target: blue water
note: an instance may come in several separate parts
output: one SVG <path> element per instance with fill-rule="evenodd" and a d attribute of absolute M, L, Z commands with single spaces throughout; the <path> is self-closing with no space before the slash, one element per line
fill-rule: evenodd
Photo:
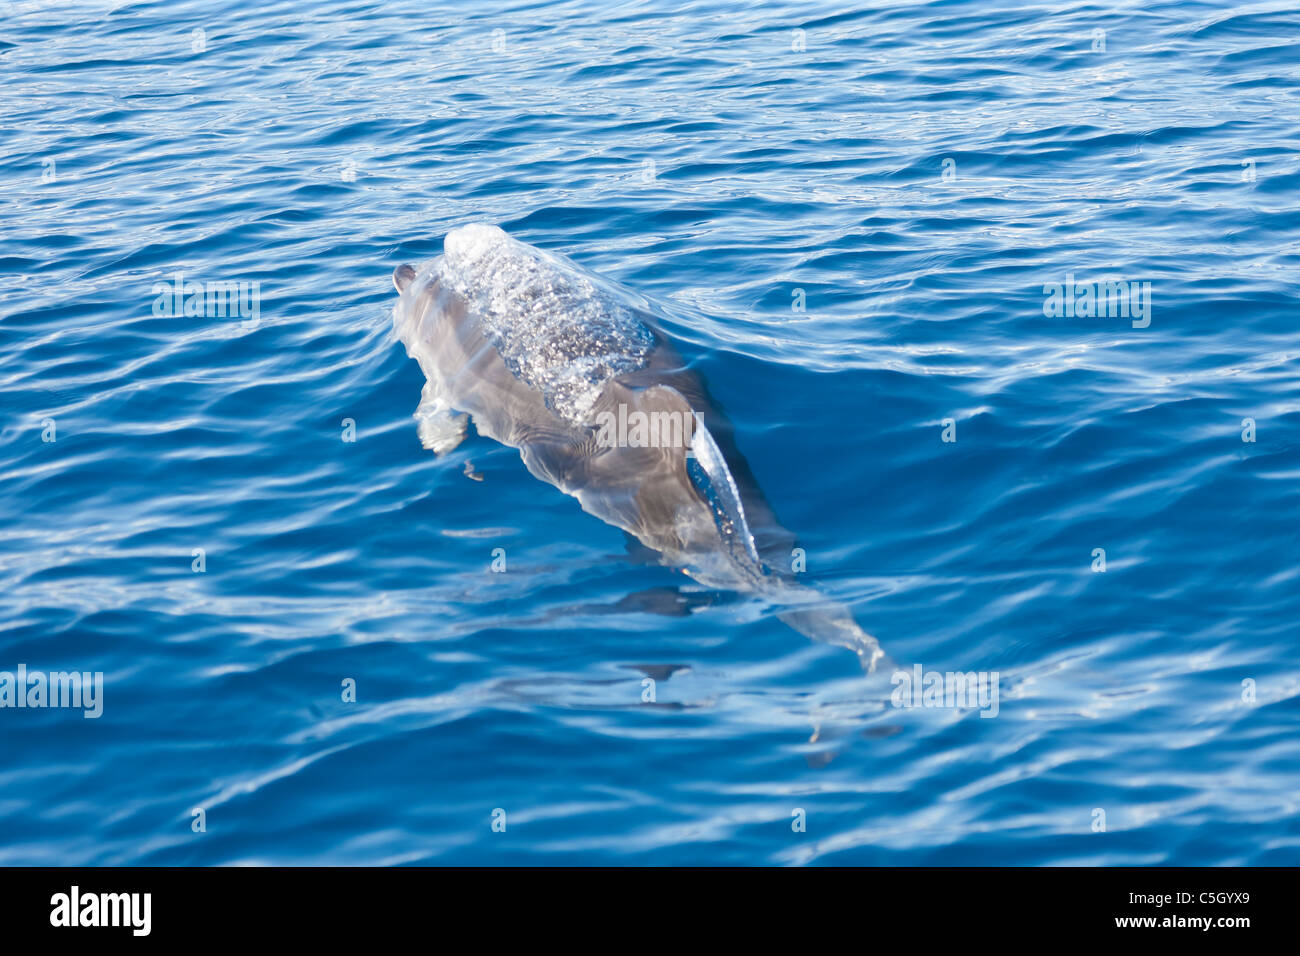
<path fill-rule="evenodd" d="M 0 709 L 0 864 L 496 863 L 538 864 L 1293 864 L 1300 861 L 1300 337 L 1300 64 L 1295 3 L 903 3 L 850 7 L 736 3 L 54 2 L 0 4 L 0 670 L 103 672 L 103 716 L 67 709 Z M 628 551 L 623 535 L 527 474 L 516 452 L 474 435 L 442 460 L 421 448 L 412 418 L 424 378 L 392 336 L 393 266 L 436 256 L 449 228 L 486 222 L 699 316 L 676 337 L 709 381 L 766 496 L 807 553 L 806 580 L 848 605 L 901 669 L 998 673 L 1000 709 L 894 707 L 888 672 L 867 680 L 849 652 L 807 641 L 752 598 L 706 591 Z M 1044 315 L 1045 287 L 1067 279 L 1151 282 L 1150 320 Z M 257 315 L 155 315 L 156 284 L 260 282 Z"/>

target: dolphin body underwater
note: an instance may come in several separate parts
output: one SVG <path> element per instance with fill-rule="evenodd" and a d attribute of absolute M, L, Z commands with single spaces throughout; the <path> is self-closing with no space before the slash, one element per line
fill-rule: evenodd
<path fill-rule="evenodd" d="M 576 498 L 585 511 L 623 530 L 706 587 L 754 594 L 770 604 L 781 620 L 810 639 L 850 648 L 869 672 L 883 655 L 877 641 L 861 629 L 848 611 L 781 570 L 790 561 L 793 536 L 779 525 L 734 443 L 733 429 L 710 400 L 703 384 L 659 329 L 656 303 L 591 273 L 563 256 L 520 242 L 493 225 L 469 224 L 447 233 L 443 254 L 417 267 L 401 264 L 392 275 L 400 297 L 394 312 L 394 330 L 427 378 L 415 416 L 422 444 L 440 455 L 458 446 L 472 417 L 478 433 L 518 450 L 530 474 Z"/>

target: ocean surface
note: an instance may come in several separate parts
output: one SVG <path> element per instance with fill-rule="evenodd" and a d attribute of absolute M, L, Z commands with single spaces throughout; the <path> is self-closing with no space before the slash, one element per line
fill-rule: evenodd
<path fill-rule="evenodd" d="M 31 2 L 0 2 L 0 673 L 103 673 L 98 718 L 74 707 L 0 707 L 0 864 L 1294 864 L 1300 861 L 1300 63 L 1296 3 L 809 3 Z M 803 550 L 804 580 L 849 606 L 891 659 L 868 677 L 848 651 L 808 641 L 752 597 L 708 590 L 629 549 L 624 535 L 527 473 L 517 452 L 475 435 L 441 459 L 422 448 L 413 415 L 425 379 L 393 334 L 393 267 L 438 255 L 448 229 L 484 221 L 695 317 L 672 332 L 730 418 L 756 480 Z M 980 680 L 997 706 L 903 696 L 897 673 Z"/>

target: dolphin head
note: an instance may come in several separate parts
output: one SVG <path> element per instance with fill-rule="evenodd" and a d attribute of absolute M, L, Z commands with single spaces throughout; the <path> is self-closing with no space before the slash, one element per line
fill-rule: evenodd
<path fill-rule="evenodd" d="M 409 354 L 416 356 L 411 350 L 413 344 L 421 344 L 437 352 L 447 331 L 446 323 L 442 321 L 448 310 L 449 303 L 442 289 L 438 273 L 438 260 L 434 259 L 417 265 L 401 264 L 392 272 L 392 281 L 399 295 L 392 314 L 396 336 L 407 344 Z"/>
<path fill-rule="evenodd" d="M 392 276 L 394 285 L 399 294 L 404 293 L 406 289 L 416 277 L 416 270 L 411 264 L 402 264 L 395 269 Z"/>
<path fill-rule="evenodd" d="M 511 243 L 520 247 L 499 226 L 483 223 L 472 223 L 449 230 L 444 240 L 444 255 L 417 266 L 405 262 L 393 270 L 392 279 L 395 288 L 402 298 L 398 308 L 416 321 L 438 297 L 441 272 L 437 265 L 445 260 L 451 270 L 474 276 L 476 272 L 492 274 L 498 258 L 512 250 Z"/>
<path fill-rule="evenodd" d="M 430 287 L 433 280 L 428 267 L 417 267 L 405 262 L 392 272 L 392 280 L 399 296 L 393 317 L 399 326 L 408 323 L 418 323 L 428 311 L 433 298 Z"/>
<path fill-rule="evenodd" d="M 445 255 L 460 266 L 480 260 L 511 240 L 499 226 L 481 223 L 472 223 L 449 230 L 444 240 Z M 416 267 L 407 262 L 395 268 L 392 276 L 394 285 L 399 294 L 403 294 L 420 273 Z"/>

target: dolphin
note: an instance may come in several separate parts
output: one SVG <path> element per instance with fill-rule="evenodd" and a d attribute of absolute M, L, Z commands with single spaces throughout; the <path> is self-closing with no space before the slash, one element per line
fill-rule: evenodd
<path fill-rule="evenodd" d="M 661 330 L 666 307 L 590 272 L 564 256 L 520 242 L 495 225 L 476 223 L 453 229 L 444 238 L 444 253 L 418 266 L 400 264 L 392 274 L 399 297 L 393 316 L 395 333 L 426 376 L 416 417 L 421 444 L 441 456 L 463 441 L 470 418 L 480 434 L 517 450 L 531 475 L 576 498 L 585 511 L 626 532 L 668 564 L 708 587 L 757 595 L 771 605 L 781 620 L 811 639 L 850 648 L 869 672 L 883 655 L 877 641 L 859 626 L 847 609 L 798 582 L 786 568 L 794 539 L 778 522 L 735 444 L 734 429 L 711 401 L 705 386 Z"/>

